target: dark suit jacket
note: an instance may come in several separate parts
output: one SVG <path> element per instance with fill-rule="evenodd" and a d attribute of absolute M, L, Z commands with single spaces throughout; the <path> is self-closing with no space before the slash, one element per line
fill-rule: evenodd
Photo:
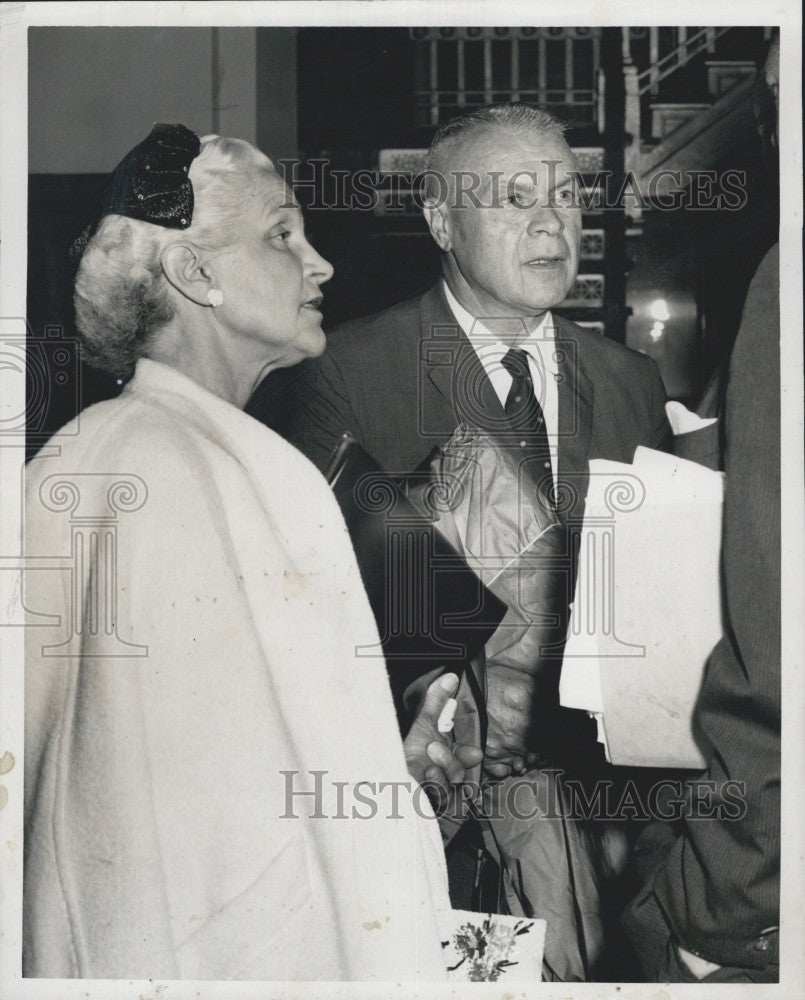
<path fill-rule="evenodd" d="M 695 713 L 708 752 L 707 779 L 716 784 L 715 805 L 724 804 L 724 782 L 742 781 L 747 812 L 739 819 L 691 819 L 666 860 L 627 911 L 626 922 L 648 977 L 659 981 L 692 979 L 675 955 L 672 942 L 725 967 L 705 981 L 773 981 L 777 980 L 780 858 L 780 725 L 781 639 L 780 604 L 780 502 L 779 250 L 775 246 L 762 261 L 750 287 L 731 361 L 726 402 L 726 445 L 723 573 L 728 629 L 710 657 Z"/>
<path fill-rule="evenodd" d="M 343 324 L 330 333 L 324 356 L 261 384 L 246 410 L 282 434 L 323 470 L 340 435 L 348 429 L 387 472 L 407 473 L 418 466 L 435 447 L 449 439 L 460 420 L 498 430 L 507 426 L 503 409 L 471 345 L 450 311 L 440 282 L 424 294 L 371 316 Z M 587 462 L 594 457 L 631 463 L 636 446 L 667 448 L 671 436 L 664 410 L 666 395 L 653 360 L 555 315 L 557 348 L 560 353 L 558 479 L 582 500 L 586 492 Z M 582 511 L 580 502 L 570 509 L 577 515 Z"/>
<path fill-rule="evenodd" d="M 472 346 L 450 310 L 440 282 L 424 294 L 374 315 L 341 325 L 328 336 L 328 349 L 321 358 L 264 380 L 246 410 L 284 436 L 324 471 L 340 435 L 348 429 L 387 472 L 405 474 L 419 466 L 436 445 L 446 443 L 460 421 L 490 429 L 517 448 L 498 398 Z M 577 555 L 569 533 L 580 530 L 590 459 L 602 458 L 629 463 L 638 445 L 665 449 L 672 435 L 664 412 L 665 391 L 653 360 L 555 315 L 559 402 L 558 477 L 563 518 L 568 528 L 565 552 L 565 608 L 573 600 Z M 558 683 L 562 649 L 560 640 L 553 653 L 546 654 L 540 677 L 542 695 L 537 701 L 548 716 L 540 721 L 541 744 L 568 770 L 586 769 L 592 755 L 600 756 L 594 727 L 584 713 L 558 709 Z M 556 635 L 563 636 L 565 623 L 560 622 Z"/>

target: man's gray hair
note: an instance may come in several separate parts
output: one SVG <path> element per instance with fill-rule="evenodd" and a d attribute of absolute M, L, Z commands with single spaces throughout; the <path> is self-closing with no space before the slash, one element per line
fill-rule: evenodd
<path fill-rule="evenodd" d="M 493 126 L 520 133 L 526 132 L 564 137 L 566 125 L 550 112 L 540 107 L 523 103 L 509 103 L 484 106 L 450 120 L 437 129 L 427 153 L 425 165 L 425 170 L 437 170 L 442 163 L 448 147 L 454 146 L 466 136 Z"/>

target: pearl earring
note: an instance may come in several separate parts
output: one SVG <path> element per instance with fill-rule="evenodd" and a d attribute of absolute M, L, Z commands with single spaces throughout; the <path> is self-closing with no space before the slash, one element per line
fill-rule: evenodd
<path fill-rule="evenodd" d="M 208 290 L 207 295 L 207 299 L 212 307 L 217 307 L 223 304 L 223 293 L 217 289 L 213 288 Z"/>

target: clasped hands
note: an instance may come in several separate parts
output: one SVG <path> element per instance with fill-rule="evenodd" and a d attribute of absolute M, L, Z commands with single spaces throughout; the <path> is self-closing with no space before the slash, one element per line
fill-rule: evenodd
<path fill-rule="evenodd" d="M 537 685 L 533 676 L 525 671 L 505 666 L 496 665 L 487 667 L 487 706 L 488 728 L 483 767 L 484 774 L 490 779 L 501 780 L 512 774 L 522 774 L 539 760 L 539 755 L 533 750 L 536 724 Z"/>

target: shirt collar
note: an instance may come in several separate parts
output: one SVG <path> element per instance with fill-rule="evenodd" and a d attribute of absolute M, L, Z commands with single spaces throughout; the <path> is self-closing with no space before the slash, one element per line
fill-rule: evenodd
<path fill-rule="evenodd" d="M 482 320 L 476 318 L 461 305 L 451 291 L 446 282 L 442 280 L 443 290 L 450 309 L 481 360 L 500 360 L 508 350 L 508 346 L 494 336 L 484 324 Z M 517 345 L 529 354 L 551 374 L 559 372 L 553 348 L 555 338 L 555 331 L 551 311 L 547 310 L 543 315 L 524 341 Z"/>

